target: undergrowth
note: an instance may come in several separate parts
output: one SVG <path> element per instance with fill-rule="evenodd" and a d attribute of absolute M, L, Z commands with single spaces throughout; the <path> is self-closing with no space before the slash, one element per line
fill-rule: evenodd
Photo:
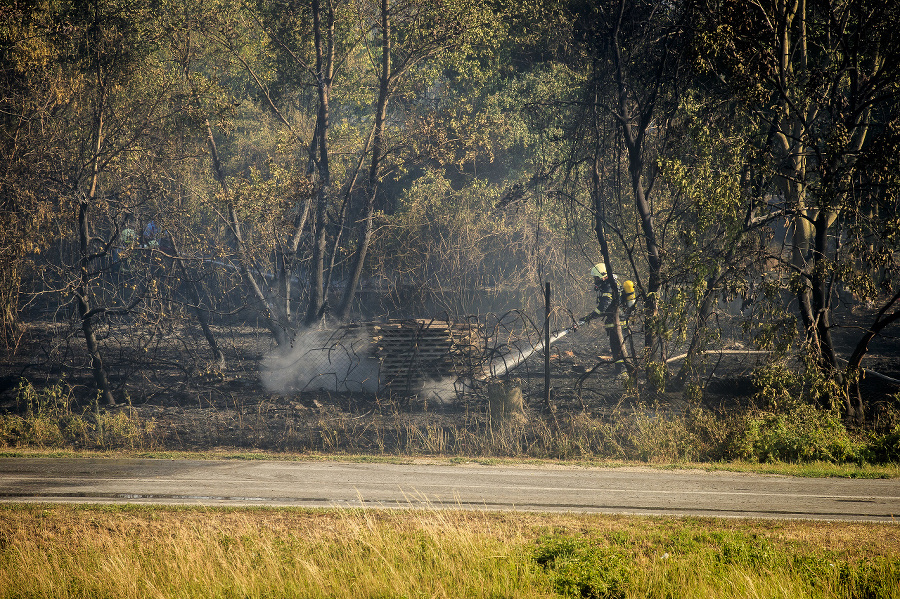
<path fill-rule="evenodd" d="M 849 430 L 836 410 L 824 410 L 780 393 L 778 404 L 728 411 L 714 411 L 694 405 L 683 411 L 671 411 L 660 405 L 642 403 L 601 413 L 530 414 L 528 419 L 494 422 L 485 414 L 473 413 L 463 418 L 414 415 L 398 410 L 376 411 L 363 417 L 340 413 L 272 420 L 261 407 L 253 419 L 245 415 L 229 423 L 221 413 L 206 419 L 200 414 L 189 422 L 195 436 L 205 439 L 204 447 L 185 446 L 170 429 L 161 430 L 153 419 L 143 419 L 137 410 L 127 406 L 108 411 L 95 404 L 78 410 L 65 383 L 39 390 L 25 380 L 18 387 L 19 414 L 0 414 L 0 447 L 15 448 L 202 450 L 220 446 L 242 447 L 269 451 L 367 454 L 529 458 L 569 460 L 620 460 L 652 463 L 717 462 L 872 464 L 900 463 L 900 418 L 882 432 Z"/>
<path fill-rule="evenodd" d="M 96 400 L 92 406 L 77 410 L 71 387 L 62 382 L 42 389 L 35 388 L 28 380 L 22 380 L 17 389 L 17 403 L 22 414 L 0 414 L 0 445 L 9 447 L 64 448 L 109 450 L 113 449 L 143 449 L 153 446 L 154 422 L 139 418 L 132 409 L 126 408 L 113 411 L 101 409 Z"/>

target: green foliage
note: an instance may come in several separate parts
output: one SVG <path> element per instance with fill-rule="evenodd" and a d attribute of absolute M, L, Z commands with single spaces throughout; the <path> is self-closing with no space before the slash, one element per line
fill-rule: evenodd
<path fill-rule="evenodd" d="M 865 455 L 868 462 L 875 463 L 900 463 L 900 423 L 896 423 L 889 432 L 881 433 L 871 433 L 865 448 Z"/>
<path fill-rule="evenodd" d="M 759 575 L 778 578 L 780 594 L 770 595 L 753 584 L 753 596 L 796 596 L 792 592 L 811 592 L 812 596 L 869 597 L 897 597 L 896 585 L 900 580 L 900 561 L 895 558 L 852 559 L 828 551 L 810 552 L 791 550 L 767 537 L 741 531 L 715 530 L 690 521 L 670 532 L 635 536 L 616 531 L 605 535 L 574 536 L 559 534 L 540 538 L 532 554 L 532 559 L 550 575 L 554 590 L 563 597 L 607 598 L 642 597 L 687 597 L 703 588 L 712 596 L 719 596 L 714 589 L 723 581 L 729 581 L 729 590 L 740 594 L 740 585 L 733 587 L 736 581 L 748 581 Z"/>
<path fill-rule="evenodd" d="M 754 396 L 755 402 L 773 410 L 781 408 L 788 408 L 797 404 L 800 400 L 798 393 L 802 386 L 802 376 L 795 370 L 787 367 L 785 363 L 772 361 L 765 364 L 754 371 L 753 376 L 753 382 L 757 391 Z"/>
<path fill-rule="evenodd" d="M 594 544 L 587 540 L 575 539 L 568 537 L 545 537 L 539 541 L 533 556 L 534 561 L 550 573 L 554 590 L 562 596 L 590 599 L 624 599 L 628 590 L 633 566 L 628 556 L 617 548 L 605 547 Z"/>
<path fill-rule="evenodd" d="M 778 461 L 801 462 L 820 461 L 842 463 L 868 459 L 889 460 L 890 451 L 872 452 L 866 449 L 865 440 L 854 438 L 845 427 L 838 406 L 825 409 L 817 406 L 828 405 L 843 392 L 835 379 L 814 365 L 814 357 L 809 351 L 800 368 L 792 367 L 784 361 L 773 361 L 755 370 L 753 380 L 757 391 L 753 398 L 762 409 L 749 411 L 735 440 L 735 457 L 762 462 Z"/>
<path fill-rule="evenodd" d="M 846 392 L 839 378 L 840 372 L 822 370 L 818 357 L 810 346 L 800 350 L 801 361 L 799 367 L 782 360 L 775 360 L 766 364 L 754 371 L 753 380 L 758 390 L 754 397 L 756 403 L 774 411 L 790 409 L 804 403 L 809 403 L 830 408 L 838 408 L 838 399 L 845 397 Z"/>
<path fill-rule="evenodd" d="M 63 382 L 41 389 L 36 388 L 24 378 L 17 387 L 17 402 L 24 415 L 8 414 L 0 415 L 0 446 L 15 447 L 59 448 L 68 447 L 109 450 L 123 448 L 140 449 L 152 445 L 152 437 L 155 426 L 152 421 L 145 421 L 129 412 L 121 411 L 113 413 L 98 410 L 94 412 L 86 408 L 80 412 L 76 411 L 71 387 Z"/>
<path fill-rule="evenodd" d="M 667 371 L 666 364 L 663 362 L 648 362 L 646 370 L 648 381 L 652 389 L 658 392 L 662 392 L 665 390 Z"/>
<path fill-rule="evenodd" d="M 744 423 L 745 428 L 736 440 L 735 457 L 760 462 L 784 461 L 789 462 L 803 462 L 820 461 L 841 463 L 859 461 L 863 454 L 863 445 L 851 437 L 836 411 L 819 409 L 809 404 L 799 404 L 789 410 L 778 412 L 760 410 L 749 414 Z"/>

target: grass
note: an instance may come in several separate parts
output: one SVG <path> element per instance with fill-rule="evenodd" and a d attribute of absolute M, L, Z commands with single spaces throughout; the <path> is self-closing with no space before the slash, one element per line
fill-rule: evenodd
<path fill-rule="evenodd" d="M 105 457 L 147 459 L 181 459 L 253 461 L 264 460 L 289 461 L 333 461 L 345 463 L 366 463 L 460 465 L 476 464 L 485 466 L 530 467 L 565 466 L 570 467 L 623 468 L 636 467 L 669 470 L 673 469 L 738 472 L 811 478 L 838 478 L 885 479 L 900 478 L 900 464 L 836 464 L 828 462 L 796 463 L 765 463 L 736 461 L 724 462 L 644 462 L 617 460 L 587 459 L 562 460 L 508 457 L 491 458 L 456 456 L 437 456 L 304 453 L 261 451 L 250 451 L 233 448 L 221 448 L 198 452 L 180 451 L 140 451 L 126 450 L 109 451 L 44 449 L 36 448 L 18 448 L 14 449 L 0 449 L 0 458 L 30 457 L 35 458 L 101 458 Z"/>
<path fill-rule="evenodd" d="M 638 464 L 652 467 L 739 471 L 817 477 L 893 478 L 900 476 L 900 412 L 882 432 L 848 430 L 836 412 L 820 410 L 801 402 L 781 411 L 753 409 L 721 414 L 695 408 L 680 414 L 641 404 L 632 409 L 603 415 L 580 412 L 543 416 L 535 414 L 527 421 L 493 422 L 482 413 L 467 414 L 464 422 L 433 413 L 426 418 L 388 411 L 352 417 L 343 415 L 306 419 L 296 416 L 231 424 L 203 414 L 169 426 L 161 426 L 129 405 L 117 410 L 75 408 L 71 388 L 63 383 L 40 389 L 23 380 L 16 392 L 20 413 L 0 414 L 0 455 L 94 455 L 117 451 L 138 457 L 246 459 L 330 459 L 400 463 L 425 459 L 504 464 L 557 464 L 612 466 Z M 200 452 L 171 451 L 171 447 L 204 447 Z M 182 444 L 177 429 L 194 441 Z M 228 449 L 211 449 L 221 444 L 241 446 Z"/>
<path fill-rule="evenodd" d="M 133 506 L 0 505 L 0 597 L 313 597 L 619 597 L 851 597 L 900 598 L 900 529 L 895 525 L 850 523 L 623 517 L 601 515 L 533 514 L 419 510 L 397 511 L 196 508 Z"/>

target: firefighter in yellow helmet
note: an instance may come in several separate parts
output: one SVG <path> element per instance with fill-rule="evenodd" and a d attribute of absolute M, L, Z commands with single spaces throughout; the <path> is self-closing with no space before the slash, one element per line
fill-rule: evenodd
<path fill-rule="evenodd" d="M 634 308 L 636 301 L 634 285 L 632 281 L 626 280 L 620 287 L 616 276 L 608 274 L 605 264 L 599 263 L 592 266 L 591 273 L 594 283 L 594 288 L 598 295 L 597 307 L 589 314 L 584 317 L 581 322 L 586 323 L 601 316 L 605 317 L 605 326 L 609 339 L 617 374 L 624 371 L 625 363 L 625 352 L 624 343 L 616 324 L 621 315 L 620 308 L 624 308 L 627 328 L 627 317 Z M 614 290 L 618 291 L 618 303 L 616 300 Z"/>

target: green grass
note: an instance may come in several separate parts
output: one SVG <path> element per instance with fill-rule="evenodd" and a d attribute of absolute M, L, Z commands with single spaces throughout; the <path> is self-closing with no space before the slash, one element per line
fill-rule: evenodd
<path fill-rule="evenodd" d="M 471 464 L 512 467 L 521 466 L 558 466 L 606 468 L 624 468 L 635 467 L 668 470 L 682 469 L 714 472 L 721 471 L 818 478 L 839 478 L 884 479 L 900 478 L 900 464 L 873 465 L 869 464 L 838 464 L 822 462 L 804 463 L 764 463 L 735 461 L 710 463 L 688 462 L 641 462 L 617 460 L 584 459 L 560 460 L 509 457 L 503 458 L 414 456 L 346 454 L 304 453 L 257 451 L 245 451 L 227 448 L 197 452 L 181 451 L 126 451 L 54 450 L 21 448 L 0 450 L 0 458 L 10 457 L 123 458 L 225 460 L 257 461 L 262 460 L 293 461 L 331 461 L 355 463 L 382 463 L 397 464 L 430 463 L 438 465 L 464 465 Z"/>
<path fill-rule="evenodd" d="M 608 598 L 657 597 L 821 597 L 900 598 L 900 526 L 884 524 L 734 520 L 416 510 L 395 511 L 195 508 L 190 507 L 14 505 L 0 505 L 0 597 L 247 597 L 410 597 L 585 597 Z"/>

